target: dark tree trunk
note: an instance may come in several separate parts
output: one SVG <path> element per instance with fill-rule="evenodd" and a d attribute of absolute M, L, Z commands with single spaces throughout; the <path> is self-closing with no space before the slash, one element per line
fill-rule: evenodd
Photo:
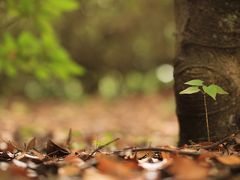
<path fill-rule="evenodd" d="M 213 141 L 218 140 L 227 135 L 239 129 L 240 129 L 240 42 L 240 0 L 175 0 L 175 9 L 177 29 L 177 41 L 174 78 L 175 76 L 175 91 L 177 107 L 177 115 L 179 120 L 180 130 L 180 145 L 186 143 L 190 140 L 197 142 L 207 140 L 207 132 L 205 118 L 205 114 L 202 95 L 199 93 L 191 95 L 179 95 L 180 91 L 186 88 L 184 82 L 193 79 L 203 79 L 207 84 L 214 83 L 224 88 L 230 95 L 221 95 L 217 97 L 217 102 L 207 98 L 207 105 L 209 113 L 210 136 Z"/>

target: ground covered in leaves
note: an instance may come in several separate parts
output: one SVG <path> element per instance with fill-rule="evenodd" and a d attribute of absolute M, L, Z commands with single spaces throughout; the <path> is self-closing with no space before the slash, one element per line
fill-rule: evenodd
<path fill-rule="evenodd" d="M 36 138 L 31 139 L 28 143 L 21 147 L 11 142 L 1 142 L 0 147 L 0 179 L 84 179 L 86 180 L 91 179 L 117 180 L 124 179 L 135 180 L 180 179 L 184 180 L 189 179 L 240 179 L 240 160 L 239 153 L 240 149 L 239 138 L 239 133 L 233 134 L 220 141 L 215 143 L 195 144 L 178 148 L 171 146 L 166 146 L 152 147 L 150 146 L 121 148 L 121 140 L 117 138 L 110 141 L 95 148 L 91 147 L 80 149 L 73 149 L 71 145 L 73 143 L 71 139 L 71 129 L 68 136 L 63 144 L 57 144 L 48 139 L 45 146 L 38 144 Z"/>
<path fill-rule="evenodd" d="M 2 103 L 0 111 L 0 133 L 1 137 L 0 144 L 0 179 L 55 179 L 114 180 L 127 179 L 131 180 L 186 179 L 240 179 L 240 137 L 238 132 L 228 136 L 219 142 L 211 143 L 193 144 L 178 148 L 176 146 L 178 130 L 175 114 L 174 100 L 172 93 L 166 92 L 165 94 L 157 95 L 128 97 L 109 102 L 95 96 L 80 103 L 50 101 L 38 103 L 32 103 L 20 100 L 16 100 Z"/>
<path fill-rule="evenodd" d="M 48 132 L 54 140 L 61 142 L 65 137 L 69 129 L 71 128 L 73 132 L 73 136 L 90 136 L 97 140 L 105 139 L 109 139 L 110 136 L 124 138 L 126 142 L 130 141 L 130 143 L 139 143 L 147 141 L 153 145 L 162 145 L 169 144 L 173 145 L 177 143 L 178 126 L 175 114 L 175 103 L 172 91 L 167 91 L 167 92 L 159 94 L 144 96 L 138 96 L 124 97 L 110 101 L 105 100 L 99 97 L 92 97 L 84 99 L 80 102 L 52 101 L 54 100 L 35 103 L 27 102 L 20 99 L 16 99 L 0 103 L 0 137 L 9 140 L 16 140 L 22 142 L 28 141 L 32 136 L 45 136 Z"/>

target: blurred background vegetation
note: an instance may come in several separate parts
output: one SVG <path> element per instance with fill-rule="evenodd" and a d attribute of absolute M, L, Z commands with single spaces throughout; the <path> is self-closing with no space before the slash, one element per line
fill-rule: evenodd
<path fill-rule="evenodd" d="M 98 93 L 105 98 L 113 98 L 128 94 L 153 93 L 171 85 L 173 69 L 171 65 L 174 54 L 174 36 L 173 7 L 172 0 L 49 0 L 0 0 L 0 92 L 2 97 L 25 97 L 31 100 L 39 100 L 51 97 L 63 99 L 78 100 L 87 95 Z"/>

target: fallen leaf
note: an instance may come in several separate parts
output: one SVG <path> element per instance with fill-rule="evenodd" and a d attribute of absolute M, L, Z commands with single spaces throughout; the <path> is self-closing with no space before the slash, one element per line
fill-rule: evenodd
<path fill-rule="evenodd" d="M 193 160 L 186 157 L 175 157 L 172 164 L 168 169 L 170 173 L 174 175 L 175 179 L 180 180 L 199 180 L 206 179 L 208 175 L 208 168 L 204 167 L 203 167 Z"/>
<path fill-rule="evenodd" d="M 31 139 L 27 145 L 26 150 L 27 151 L 28 151 L 34 148 L 36 144 L 36 138 L 35 137 Z"/>
<path fill-rule="evenodd" d="M 59 175 L 64 176 L 75 176 L 79 175 L 81 171 L 79 167 L 75 165 L 66 165 L 68 166 L 61 167 L 58 171 Z"/>
<path fill-rule="evenodd" d="M 138 151 L 140 152 L 136 152 L 136 158 L 139 159 L 148 158 L 152 158 L 154 156 L 154 152 L 152 151 Z"/>
<path fill-rule="evenodd" d="M 22 176 L 27 177 L 27 169 L 22 167 L 20 167 L 16 165 L 12 165 L 9 167 L 9 171 L 13 174 L 18 176 Z"/>
<path fill-rule="evenodd" d="M 165 152 L 161 152 L 160 155 L 164 161 L 164 159 L 165 159 L 169 161 L 172 160 L 173 155 L 169 153 Z M 174 156 L 175 156 L 175 155 L 174 154 Z"/>
<path fill-rule="evenodd" d="M 10 161 L 14 158 L 14 155 L 10 152 L 0 152 L 0 161 L 7 161 L 5 162 Z"/>
<path fill-rule="evenodd" d="M 112 175 L 124 179 L 134 177 L 137 175 L 137 170 L 138 172 L 141 168 L 138 166 L 137 162 L 128 160 L 129 161 L 118 159 L 115 157 L 113 157 L 101 154 L 98 154 L 96 157 L 97 163 L 98 161 L 97 169 L 106 174 Z"/>
<path fill-rule="evenodd" d="M 97 170 L 93 168 L 88 168 L 90 169 L 85 170 L 85 172 L 83 176 L 83 179 L 86 180 L 115 180 L 117 179 L 109 175 L 103 174 L 102 174 Z"/>
<path fill-rule="evenodd" d="M 20 149 L 15 146 L 17 145 L 15 145 L 10 141 L 7 142 L 7 147 L 6 151 L 10 151 L 8 152 L 15 153 L 13 152 Z"/>
<path fill-rule="evenodd" d="M 67 155 L 71 153 L 67 150 L 57 145 L 50 140 L 47 141 L 47 146 L 46 151 L 48 156 L 53 157 L 62 157 Z"/>
<path fill-rule="evenodd" d="M 69 155 L 67 155 L 64 159 L 65 163 L 72 164 L 73 165 L 77 165 L 78 167 L 83 166 L 85 162 L 81 159 L 77 156 L 79 155 L 71 154 Z"/>
<path fill-rule="evenodd" d="M 233 166 L 238 165 L 240 165 L 240 157 L 235 155 L 230 155 L 232 156 L 220 156 L 216 157 L 216 160 L 221 163 L 225 165 Z"/>

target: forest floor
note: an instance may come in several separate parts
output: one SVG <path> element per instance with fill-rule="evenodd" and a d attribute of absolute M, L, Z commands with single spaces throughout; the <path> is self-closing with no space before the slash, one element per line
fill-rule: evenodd
<path fill-rule="evenodd" d="M 99 97 L 91 97 L 81 102 L 44 101 L 37 103 L 27 103 L 26 101 L 16 100 L 3 104 L 0 110 L 1 136 L 5 139 L 21 139 L 26 140 L 32 136 L 30 135 L 43 135 L 47 132 L 51 133 L 57 141 L 65 137 L 70 128 L 76 133 L 88 136 L 89 135 L 98 135 L 111 134 L 119 137 L 124 136 L 124 139 L 130 139 L 133 137 L 138 144 L 141 141 L 147 141 L 153 145 L 160 145 L 169 144 L 173 145 L 177 143 L 178 126 L 175 114 L 175 102 L 172 92 L 164 92 L 166 93 L 146 96 L 137 96 L 125 97 L 110 101 L 105 100 Z M 15 138 L 11 136 L 15 134 Z"/>
<path fill-rule="evenodd" d="M 120 180 L 125 179 L 129 180 L 188 179 L 240 179 L 240 142 L 238 132 L 228 136 L 219 142 L 211 143 L 191 144 L 180 148 L 176 147 L 178 130 L 177 119 L 175 115 L 175 103 L 172 91 L 170 91 L 165 93 L 146 96 L 134 96 L 117 99 L 113 101 L 107 101 L 97 97 L 90 97 L 80 102 L 47 101 L 36 103 L 32 103 L 17 99 L 1 104 L 0 113 L 0 179 L 53 179 L 114 180 Z"/>

